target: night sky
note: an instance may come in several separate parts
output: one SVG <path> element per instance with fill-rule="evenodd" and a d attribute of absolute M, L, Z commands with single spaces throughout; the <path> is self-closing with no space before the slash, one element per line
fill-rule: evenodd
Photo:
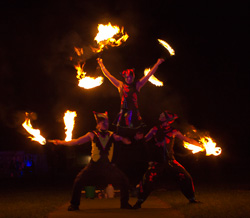
<path fill-rule="evenodd" d="M 129 36 L 128 40 L 119 47 L 111 48 L 104 51 L 101 56 L 108 70 L 116 77 L 122 80 L 119 72 L 127 68 L 136 68 L 136 78 L 142 77 L 144 68 L 151 67 L 161 56 L 167 59 L 158 69 L 155 76 L 164 82 L 164 87 L 156 87 L 149 83 L 143 87 L 139 97 L 139 105 L 141 114 L 149 128 L 153 125 L 161 111 L 167 109 L 178 114 L 179 118 L 175 123 L 184 134 L 192 124 L 199 131 L 207 131 L 224 151 L 226 157 L 248 161 L 247 148 L 248 150 L 249 108 L 249 32 L 248 12 L 246 5 L 239 2 L 230 3 L 226 1 L 204 3 L 203 1 L 152 1 L 116 1 L 112 4 L 107 1 L 82 1 L 78 0 L 46 1 L 21 1 L 11 0 L 7 2 L 1 2 L 0 57 L 0 125 L 1 134 L 0 141 L 1 150 L 24 150 L 28 147 L 37 146 L 35 142 L 30 141 L 21 126 L 25 112 L 34 112 L 37 118 L 33 120 L 33 126 L 42 130 L 42 135 L 49 139 L 56 138 L 64 139 L 63 113 L 68 109 L 77 111 L 76 126 L 74 132 L 74 137 L 78 137 L 95 128 L 95 123 L 92 111 L 109 112 L 110 120 L 114 119 L 120 108 L 119 94 L 115 87 L 105 78 L 104 83 L 97 88 L 88 90 L 78 87 L 74 66 L 77 57 L 74 51 L 74 46 L 84 48 L 85 70 L 89 76 L 102 76 L 101 72 L 97 67 L 96 56 L 90 52 L 89 46 L 94 46 L 94 38 L 97 33 L 97 27 L 99 23 L 106 24 L 110 22 L 114 25 L 123 26 Z M 165 40 L 175 49 L 176 55 L 171 57 L 167 51 L 158 43 L 157 38 Z M 69 57 L 74 57 L 72 62 Z"/>

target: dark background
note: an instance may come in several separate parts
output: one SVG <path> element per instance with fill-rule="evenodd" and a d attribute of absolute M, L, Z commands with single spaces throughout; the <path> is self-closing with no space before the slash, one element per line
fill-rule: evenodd
<path fill-rule="evenodd" d="M 199 1 L 116 1 L 111 4 L 109 1 L 82 1 L 78 0 L 46 1 L 13 1 L 1 1 L 0 58 L 0 147 L 1 151 L 10 150 L 35 150 L 39 144 L 28 139 L 26 133 L 21 126 L 25 112 L 34 112 L 37 118 L 32 121 L 33 126 L 40 129 L 43 136 L 48 139 L 59 138 L 64 140 L 64 132 L 63 115 L 66 110 L 74 110 L 78 113 L 73 137 L 76 138 L 95 128 L 95 122 L 92 111 L 109 112 L 110 121 L 114 119 L 119 110 L 120 104 L 118 92 L 114 86 L 105 78 L 104 83 L 95 89 L 86 90 L 78 87 L 74 65 L 76 61 L 74 46 L 84 48 L 85 71 L 91 76 L 102 76 L 97 67 L 96 57 L 90 51 L 89 46 L 94 46 L 94 38 L 97 33 L 97 27 L 99 23 L 106 24 L 110 22 L 114 25 L 123 26 L 130 38 L 120 47 L 110 48 L 102 53 L 102 57 L 107 68 L 117 79 L 122 79 L 118 73 L 124 69 L 134 67 L 137 79 L 143 76 L 143 70 L 147 67 L 152 67 L 159 57 L 163 57 L 167 60 L 160 66 L 155 76 L 164 82 L 164 87 L 157 87 L 149 83 L 144 86 L 139 97 L 140 112 L 149 128 L 156 122 L 160 111 L 167 109 L 176 113 L 180 116 L 175 125 L 185 134 L 192 124 L 199 132 L 208 132 L 222 149 L 223 153 L 218 159 L 227 166 L 232 166 L 243 172 L 248 168 L 249 158 L 248 146 L 249 112 L 249 18 L 246 3 L 238 1 L 233 3 L 225 1 L 211 1 L 207 2 Z M 158 38 L 165 40 L 175 49 L 176 55 L 171 57 L 168 53 L 158 42 Z M 206 161 L 215 161 L 215 157 L 206 157 L 202 154 Z M 69 57 L 74 57 L 72 62 Z"/>

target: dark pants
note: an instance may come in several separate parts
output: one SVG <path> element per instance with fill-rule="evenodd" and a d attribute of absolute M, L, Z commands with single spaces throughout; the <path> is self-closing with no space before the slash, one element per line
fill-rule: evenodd
<path fill-rule="evenodd" d="M 178 182 L 180 186 L 182 192 L 186 198 L 190 200 L 195 198 L 194 197 L 194 187 L 192 178 L 188 172 L 186 171 L 184 167 L 175 160 L 168 160 L 170 161 L 166 161 L 163 163 L 159 163 L 155 162 L 152 166 L 151 165 L 145 174 L 142 182 L 138 196 L 138 199 L 142 202 L 144 202 L 150 194 L 152 192 L 154 183 L 165 173 L 170 173 L 174 175 Z"/>
<path fill-rule="evenodd" d="M 117 167 L 106 161 L 102 162 L 102 161 L 95 162 L 91 161 L 86 167 L 82 169 L 76 177 L 74 183 L 73 188 L 73 192 L 71 202 L 71 204 L 78 206 L 80 205 L 81 191 L 84 186 L 100 186 L 105 187 L 109 184 L 111 184 L 116 187 L 120 187 L 120 196 L 121 206 L 127 204 L 129 199 L 129 182 L 127 178 L 124 173 L 120 171 Z"/>

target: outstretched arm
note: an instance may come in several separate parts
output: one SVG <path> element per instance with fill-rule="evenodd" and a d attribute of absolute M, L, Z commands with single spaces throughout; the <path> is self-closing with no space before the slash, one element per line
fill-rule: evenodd
<path fill-rule="evenodd" d="M 183 141 L 185 141 L 191 144 L 201 147 L 202 145 L 198 142 L 195 140 L 191 138 L 189 138 L 183 135 L 178 131 L 176 131 L 175 136 Z"/>
<path fill-rule="evenodd" d="M 50 141 L 56 145 L 74 146 L 75 145 L 83 144 L 92 140 L 93 138 L 93 133 L 89 132 L 83 136 L 81 136 L 81 137 L 77 139 L 73 139 L 70 141 L 56 140 L 58 139 L 52 140 Z"/>
<path fill-rule="evenodd" d="M 137 90 L 140 91 L 140 90 L 145 84 L 149 79 L 156 71 L 159 65 L 165 61 L 164 59 L 160 58 L 159 58 L 156 63 L 149 72 L 148 74 L 140 79 L 136 86 Z"/>
<path fill-rule="evenodd" d="M 116 134 L 113 134 L 113 136 L 116 142 L 117 141 L 121 141 L 125 144 L 131 144 L 131 141 L 129 139 Z"/>
<path fill-rule="evenodd" d="M 104 65 L 103 62 L 104 61 L 100 58 L 97 58 L 97 61 L 103 73 L 110 81 L 113 85 L 119 89 L 122 85 L 123 83 L 119 80 L 115 78 L 115 77 L 111 75 Z"/>

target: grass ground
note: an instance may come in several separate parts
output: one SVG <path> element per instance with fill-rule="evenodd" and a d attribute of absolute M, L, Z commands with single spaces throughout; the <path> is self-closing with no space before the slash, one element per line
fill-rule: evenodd
<path fill-rule="evenodd" d="M 47 217 L 49 213 L 55 209 L 69 200 L 70 194 L 69 186 L 54 183 L 52 184 L 32 184 L 29 182 L 20 181 L 20 183 L 14 182 L 16 183 L 8 184 L 7 183 L 6 188 L 1 187 L 0 202 L 0 218 L 42 218 Z"/>
<path fill-rule="evenodd" d="M 181 212 L 186 217 L 202 217 L 206 218 L 215 217 L 227 218 L 230 217 L 241 218 L 250 217 L 250 185 L 246 182 L 233 182 L 215 181 L 213 182 L 203 181 L 196 185 L 196 198 L 204 203 L 190 205 L 180 192 L 177 186 L 173 185 L 166 188 L 166 187 L 157 190 L 152 193 L 168 203 L 175 209 Z M 72 181 L 66 183 L 59 181 L 48 182 L 38 181 L 34 182 L 30 181 L 11 182 L 11 181 L 1 185 L 0 192 L 0 217 L 3 218 L 43 218 L 48 216 L 48 214 L 69 201 L 72 187 Z"/>
<path fill-rule="evenodd" d="M 189 204 L 183 196 L 178 190 L 174 190 L 159 192 L 160 191 L 154 192 L 159 198 L 168 203 L 175 209 L 176 209 L 186 216 L 184 217 L 211 218 L 217 217 L 226 218 L 233 217 L 237 218 L 241 217 L 242 218 L 250 217 L 250 189 L 240 189 L 225 185 L 223 186 L 219 185 L 213 185 L 204 185 L 196 187 L 196 193 L 197 199 L 203 203 L 197 204 Z"/>

